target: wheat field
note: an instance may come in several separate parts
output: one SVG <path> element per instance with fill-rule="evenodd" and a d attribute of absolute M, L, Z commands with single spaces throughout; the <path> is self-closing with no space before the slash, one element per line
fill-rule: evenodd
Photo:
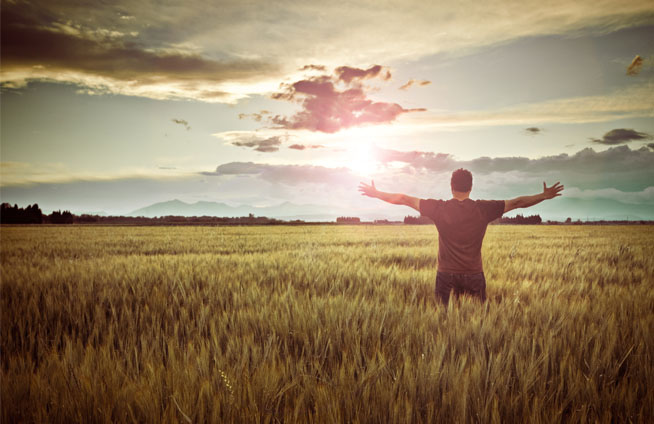
<path fill-rule="evenodd" d="M 488 300 L 484 305 L 466 297 L 441 307 L 434 296 L 438 234 L 433 226 L 359 226 L 183 227 L 19 226 L 1 228 L 1 422 L 140 422 L 243 422 L 247 423 L 310 422 L 432 423 L 569 422 L 653 422 L 654 414 L 654 226 L 489 226 L 483 250 Z"/>

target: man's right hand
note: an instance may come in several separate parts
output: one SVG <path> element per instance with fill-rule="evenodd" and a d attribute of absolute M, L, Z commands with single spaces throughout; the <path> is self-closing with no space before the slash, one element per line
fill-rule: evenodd
<path fill-rule="evenodd" d="M 400 193 L 388 193 L 377 190 L 374 183 L 374 180 L 371 180 L 371 185 L 361 182 L 359 186 L 359 191 L 365 196 L 379 199 L 392 204 L 408 206 L 420 212 L 420 199 Z"/>
<path fill-rule="evenodd" d="M 543 191 L 542 196 L 543 194 L 544 199 L 551 199 L 558 196 L 562 196 L 560 192 L 564 189 L 564 186 L 560 184 L 560 182 L 555 183 L 555 184 L 550 187 L 547 187 L 545 182 L 543 182 Z"/>
<path fill-rule="evenodd" d="M 374 198 L 378 198 L 378 191 L 375 186 L 374 181 L 375 180 L 371 180 L 371 185 L 366 184 L 362 182 L 361 182 L 359 186 L 359 190 L 362 194 L 363 195 L 368 196 Z"/>

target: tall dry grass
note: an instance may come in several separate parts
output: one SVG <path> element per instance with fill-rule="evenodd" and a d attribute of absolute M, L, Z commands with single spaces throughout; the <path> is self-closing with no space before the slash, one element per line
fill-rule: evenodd
<path fill-rule="evenodd" d="M 483 249 L 489 300 L 484 306 L 465 298 L 444 308 L 435 302 L 436 231 L 430 226 L 232 227 L 5 227 L 1 228 L 1 422 L 465 422 L 653 422 L 654 413 L 654 227 L 490 227 Z"/>

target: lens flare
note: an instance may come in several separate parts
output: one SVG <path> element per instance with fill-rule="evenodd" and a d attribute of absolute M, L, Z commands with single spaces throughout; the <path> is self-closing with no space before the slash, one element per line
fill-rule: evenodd
<path fill-rule="evenodd" d="M 356 175 L 362 177 L 370 177 L 377 171 L 378 163 L 375 157 L 372 143 L 367 141 L 360 141 L 360 140 L 353 144 L 353 145 L 348 151 L 347 167 Z"/>

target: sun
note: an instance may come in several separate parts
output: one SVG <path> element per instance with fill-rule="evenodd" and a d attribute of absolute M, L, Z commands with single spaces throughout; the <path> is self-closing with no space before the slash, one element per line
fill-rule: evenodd
<path fill-rule="evenodd" d="M 362 177 L 371 177 L 377 170 L 379 164 L 375 157 L 373 144 L 367 141 L 357 140 L 347 151 L 346 166 L 356 175 Z"/>

